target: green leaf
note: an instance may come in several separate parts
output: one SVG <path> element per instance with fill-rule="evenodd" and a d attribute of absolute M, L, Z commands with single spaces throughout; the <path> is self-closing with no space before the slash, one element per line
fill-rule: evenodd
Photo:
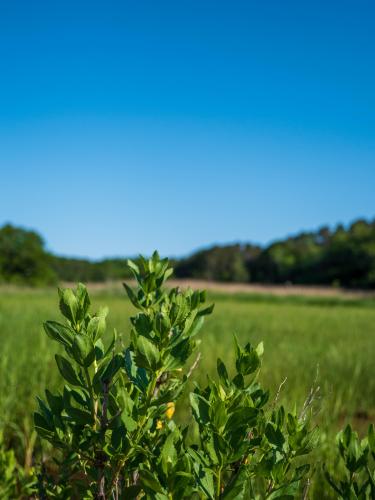
<path fill-rule="evenodd" d="M 138 366 L 145 368 L 152 369 L 157 369 L 160 358 L 160 354 L 156 346 L 149 340 L 143 336 L 139 336 L 137 340 L 137 346 L 138 353 L 137 351 L 136 359 Z"/>
<path fill-rule="evenodd" d="M 210 419 L 209 418 L 209 410 L 210 406 L 208 401 L 200 395 L 196 393 L 190 393 L 190 402 L 193 412 L 193 414 L 197 422 L 204 425 L 208 423 Z"/>
<path fill-rule="evenodd" d="M 111 341 L 106 350 L 103 357 L 107 357 L 108 354 L 112 351 L 114 351 L 114 349 L 117 339 L 117 330 L 115 329 L 114 328 Z"/>
<path fill-rule="evenodd" d="M 74 397 L 72 398 L 80 405 L 87 408 L 88 409 L 90 409 L 90 405 L 89 400 L 90 400 L 88 392 L 87 394 L 83 389 L 70 389 L 69 394 L 70 395 L 69 399 L 69 403 L 68 407 L 70 404 L 70 397 Z M 65 385 L 64 390 L 65 392 L 67 385 L 66 387 Z"/>
<path fill-rule="evenodd" d="M 44 402 L 44 401 L 37 397 L 37 400 L 40 411 L 43 416 L 48 423 L 51 423 L 53 419 L 52 413 L 51 411 Z"/>
<path fill-rule="evenodd" d="M 92 425 L 94 422 L 91 414 L 87 411 L 76 408 L 72 406 L 65 408 L 65 410 L 69 417 L 70 417 L 77 423 L 81 425 Z"/>
<path fill-rule="evenodd" d="M 135 355 L 133 351 L 132 352 L 129 348 L 125 350 L 124 363 L 126 371 L 128 377 L 140 390 L 144 392 L 147 388 L 148 384 L 148 380 L 146 372 L 144 368 L 138 368 L 135 362 Z"/>
<path fill-rule="evenodd" d="M 192 324 L 189 329 L 186 333 L 190 338 L 193 337 L 198 334 L 202 327 L 204 323 L 204 316 L 197 316 L 192 323 Z"/>
<path fill-rule="evenodd" d="M 246 345 L 244 350 L 239 344 L 236 336 L 234 336 L 236 351 L 236 368 L 239 373 L 245 376 L 250 374 L 256 371 L 260 366 L 261 362 L 260 358 L 262 351 L 263 347 L 262 343 L 258 345 L 257 349 L 252 348 L 249 343 Z M 259 351 L 259 355 L 257 351 Z"/>
<path fill-rule="evenodd" d="M 163 472 L 167 475 L 169 471 L 175 464 L 177 460 L 177 454 L 176 449 L 174 443 L 175 437 L 176 437 L 174 433 L 170 433 L 167 438 L 161 450 L 161 455 L 160 455 Z"/>
<path fill-rule="evenodd" d="M 174 370 L 183 367 L 186 361 L 190 356 L 192 352 L 195 347 L 196 343 L 189 338 L 185 338 L 173 346 L 168 355 L 165 359 L 165 367 L 169 370 Z"/>
<path fill-rule="evenodd" d="M 294 479 L 299 481 L 300 480 L 309 472 L 310 468 L 310 464 L 303 464 L 295 469 L 294 475 Z"/>
<path fill-rule="evenodd" d="M 91 318 L 87 327 L 87 333 L 92 339 L 94 343 L 98 339 L 103 336 L 106 328 L 106 318 L 108 314 L 108 308 L 106 307 L 100 309 L 97 315 Z"/>
<path fill-rule="evenodd" d="M 139 275 L 140 273 L 139 267 L 133 261 L 129 259 L 127 259 L 126 262 L 127 267 L 132 270 L 132 271 L 135 275 Z"/>
<path fill-rule="evenodd" d="M 135 294 L 131 288 L 125 283 L 123 283 L 123 285 L 125 289 L 130 300 L 135 307 L 139 309 L 143 309 L 142 308 Z"/>
<path fill-rule="evenodd" d="M 225 403 L 220 400 L 215 401 L 217 402 L 213 402 L 211 403 L 210 412 L 211 420 L 216 428 L 220 431 L 223 429 L 228 419 Z"/>
<path fill-rule="evenodd" d="M 137 499 L 142 489 L 142 486 L 140 485 L 131 485 L 133 486 L 129 486 L 122 489 L 122 498 L 132 500 Z"/>
<path fill-rule="evenodd" d="M 77 314 L 79 305 L 77 298 L 72 289 L 59 289 L 60 303 L 59 303 L 62 314 L 74 325 L 76 324 Z"/>
<path fill-rule="evenodd" d="M 225 428 L 226 432 L 233 431 L 237 430 L 242 427 L 248 427 L 253 426 L 256 422 L 258 411 L 256 408 L 250 407 L 240 407 L 230 414 Z"/>
<path fill-rule="evenodd" d="M 214 304 L 212 304 L 206 308 L 199 310 L 197 314 L 199 316 L 203 316 L 208 315 L 212 313 L 214 308 Z"/>
<path fill-rule="evenodd" d="M 227 387 L 228 387 L 229 383 L 229 378 L 227 370 L 225 366 L 225 365 L 219 357 L 217 360 L 217 371 L 220 379 L 223 384 Z"/>
<path fill-rule="evenodd" d="M 95 351 L 95 358 L 98 362 L 99 361 L 104 357 L 104 352 L 105 348 L 103 342 L 101 338 L 97 339 L 94 345 Z"/>
<path fill-rule="evenodd" d="M 153 474 L 149 471 L 143 468 L 141 468 L 140 473 L 140 481 L 145 490 L 150 490 L 153 492 L 160 493 L 164 493 L 163 489 L 157 477 L 157 474 Z"/>
<path fill-rule="evenodd" d="M 82 366 L 87 368 L 92 364 L 95 359 L 95 350 L 94 345 L 92 339 L 85 334 L 77 334 L 74 339 L 72 347 L 72 353 L 76 362 Z"/>
<path fill-rule="evenodd" d="M 35 411 L 34 416 L 34 422 L 35 428 L 38 434 L 43 438 L 49 441 L 53 440 L 54 432 L 53 434 L 53 429 L 48 423 L 44 417 L 39 413 Z"/>
<path fill-rule="evenodd" d="M 243 466 L 241 466 L 234 479 L 231 480 L 225 489 L 222 495 L 223 500 L 245 500 L 250 499 L 250 486 L 251 488 L 250 479 L 247 473 L 246 468 Z"/>
<path fill-rule="evenodd" d="M 111 382 L 114 377 L 120 369 L 124 360 L 120 354 L 116 354 L 109 360 L 104 360 L 101 365 L 99 369 L 96 373 L 93 380 L 94 389 L 98 394 L 102 392 L 102 384 Z"/>
<path fill-rule="evenodd" d="M 275 428 L 273 424 L 269 422 L 266 426 L 265 430 L 265 434 L 270 444 L 271 444 L 281 449 L 285 441 L 285 439 L 282 432 L 280 428 Z"/>
<path fill-rule="evenodd" d="M 70 347 L 74 339 L 74 333 L 70 328 L 55 321 L 46 321 L 43 325 L 45 331 L 48 336 L 52 339 L 66 346 Z"/>
<path fill-rule="evenodd" d="M 56 354 L 55 357 L 56 362 L 59 370 L 61 374 L 67 382 L 73 385 L 79 386 L 83 385 L 82 384 L 77 373 L 70 362 L 67 359 L 60 355 Z"/>
<path fill-rule="evenodd" d="M 134 327 L 138 334 L 146 337 L 150 337 L 150 333 L 152 332 L 152 323 L 149 317 L 144 313 L 140 313 L 131 319 L 131 320 Z"/>
<path fill-rule="evenodd" d="M 236 365 L 237 369 L 240 373 L 244 375 L 248 375 L 255 372 L 260 366 L 260 359 L 257 352 L 255 350 L 251 350 L 249 353 L 245 353 L 236 361 Z"/>
<path fill-rule="evenodd" d="M 168 315 L 162 312 L 158 312 L 155 316 L 154 323 L 156 331 L 162 336 L 166 335 L 170 332 L 171 328 L 171 323 L 169 318 Z"/>
<path fill-rule="evenodd" d="M 264 346 L 263 342 L 260 342 L 256 348 L 257 349 L 255 349 L 259 357 L 261 357 L 263 355 L 264 351 Z"/>
<path fill-rule="evenodd" d="M 200 489 L 208 499 L 215 499 L 214 487 L 214 483 L 212 471 L 207 467 L 205 465 L 205 461 L 200 452 L 197 451 L 190 448 L 188 451 L 189 454 L 192 458 L 192 464 L 195 477 Z"/>
<path fill-rule="evenodd" d="M 291 500 L 295 499 L 299 489 L 299 482 L 297 481 L 290 484 L 284 485 L 279 488 L 275 489 L 270 495 L 266 496 L 266 500 L 276 500 L 274 499 L 283 500 Z"/>
<path fill-rule="evenodd" d="M 232 381 L 235 386 L 240 389 L 244 389 L 245 382 L 244 381 L 244 377 L 242 374 L 238 373 L 233 379 Z"/>
<path fill-rule="evenodd" d="M 137 427 L 138 426 L 136 421 L 125 411 L 124 411 L 121 417 L 122 422 L 123 422 L 125 427 L 128 432 L 133 432 Z"/>
<path fill-rule="evenodd" d="M 79 314 L 80 312 L 79 320 L 83 319 L 86 315 L 89 309 L 90 303 L 90 299 L 87 290 L 86 286 L 82 283 L 78 283 L 76 288 L 76 292 L 75 293 L 78 301 L 79 307 Z"/>
<path fill-rule="evenodd" d="M 63 403 L 63 399 L 61 395 L 60 394 L 56 395 L 54 395 L 47 389 L 46 389 L 45 393 L 49 405 L 54 414 L 60 414 L 62 411 L 64 407 Z"/>

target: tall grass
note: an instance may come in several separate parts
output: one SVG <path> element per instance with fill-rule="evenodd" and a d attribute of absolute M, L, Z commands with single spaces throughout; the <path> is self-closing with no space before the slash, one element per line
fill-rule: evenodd
<path fill-rule="evenodd" d="M 322 299 L 306 299 L 259 297 L 255 296 L 215 294 L 212 298 L 216 304 L 214 313 L 203 328 L 201 349 L 202 357 L 195 374 L 195 378 L 203 378 L 206 373 L 215 374 L 217 356 L 229 361 L 232 357 L 233 333 L 243 342 L 248 341 L 256 343 L 263 339 L 265 348 L 262 382 L 275 394 L 281 382 L 286 379 L 279 396 L 287 406 L 302 405 L 313 384 L 320 386 L 319 397 L 315 404 L 317 419 L 322 429 L 323 441 L 323 454 L 327 452 L 333 433 L 347 421 L 351 421 L 361 433 L 375 413 L 375 383 L 374 370 L 375 348 L 375 307 L 369 302 Z M 32 414 L 35 407 L 35 395 L 41 395 L 44 386 L 55 387 L 59 380 L 53 354 L 56 345 L 48 340 L 42 328 L 44 319 L 58 319 L 57 294 L 53 290 L 21 291 L 0 291 L 0 339 L 1 343 L 0 368 L 0 429 L 5 427 L 8 446 L 15 447 L 20 463 L 29 463 L 34 443 L 32 428 Z M 103 304 L 110 307 L 109 324 L 120 332 L 126 345 L 129 332 L 128 316 L 134 310 L 123 294 L 98 292 L 94 296 L 93 310 Z M 181 403 L 180 418 L 187 419 L 185 405 Z"/>

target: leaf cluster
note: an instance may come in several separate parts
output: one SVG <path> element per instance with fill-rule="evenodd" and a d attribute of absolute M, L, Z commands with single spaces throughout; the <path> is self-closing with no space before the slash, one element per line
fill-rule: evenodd
<path fill-rule="evenodd" d="M 264 345 L 253 346 L 249 343 L 243 348 L 235 338 L 235 373 L 231 377 L 223 361 L 217 360 L 217 379 L 208 378 L 207 387 L 196 386 L 190 397 L 192 420 L 188 426 L 176 425 L 174 412 L 193 370 L 189 360 L 199 344 L 197 337 L 206 316 L 212 312 L 213 306 L 205 306 L 205 292 L 189 290 L 167 289 L 162 287 L 172 272 L 167 260 L 154 253 L 150 259 L 141 258 L 135 263 L 129 260 L 128 265 L 137 283 L 136 289 L 124 284 L 128 297 L 138 312 L 130 318 L 131 328 L 128 344 L 125 348 L 118 342 L 116 330 L 106 342 L 106 308 L 93 315 L 90 310 L 90 298 L 84 285 L 79 284 L 75 290 L 59 289 L 59 304 L 64 322 L 48 321 L 44 324 L 45 333 L 63 348 L 64 353 L 55 355 L 56 364 L 64 383 L 61 391 L 53 393 L 47 389 L 43 400 L 39 398 L 34 420 L 38 435 L 53 446 L 57 472 L 47 471 L 40 475 L 39 490 L 48 498 L 143 498 L 162 500 L 199 498 L 204 499 L 293 498 L 301 489 L 310 472 L 310 466 L 306 458 L 317 442 L 317 429 L 312 429 L 309 420 L 268 401 L 269 393 L 260 386 L 258 379 Z M 191 440 L 194 428 L 198 428 L 199 438 Z"/>
<path fill-rule="evenodd" d="M 337 447 L 341 461 L 346 471 L 337 479 L 329 473 L 326 466 L 324 471 L 328 482 L 335 492 L 338 498 L 345 500 L 366 500 L 375 499 L 375 436 L 374 427 L 371 423 L 368 430 L 367 436 L 361 440 L 356 432 L 352 430 L 351 426 L 347 425 L 345 429 L 339 432 L 336 438 Z"/>

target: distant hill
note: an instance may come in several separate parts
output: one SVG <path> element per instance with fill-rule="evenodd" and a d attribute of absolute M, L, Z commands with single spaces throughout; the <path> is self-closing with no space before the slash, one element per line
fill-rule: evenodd
<path fill-rule="evenodd" d="M 342 224 L 334 228 L 323 227 L 313 232 L 303 232 L 295 236 L 277 241 L 263 248 L 249 243 L 214 246 L 194 252 L 191 256 L 173 261 L 176 278 L 187 278 L 211 280 L 224 282 L 287 283 L 310 285 L 329 285 L 353 288 L 375 288 L 375 220 L 371 221 L 359 219 L 346 228 Z M 129 278 L 124 259 L 104 259 L 100 261 L 62 257 L 50 254 L 45 249 L 43 239 L 35 232 L 8 224 L 0 228 L 0 282 L 27 284 L 35 286 L 65 281 L 99 282 Z"/>

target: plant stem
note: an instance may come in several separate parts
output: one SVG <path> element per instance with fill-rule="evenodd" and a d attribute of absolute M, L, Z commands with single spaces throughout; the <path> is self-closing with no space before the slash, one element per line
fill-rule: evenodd
<path fill-rule="evenodd" d="M 106 429 L 108 420 L 107 417 L 107 411 L 109 388 L 109 383 L 103 383 L 103 395 L 102 410 L 100 418 L 100 429 L 103 435 L 103 439 Z M 105 500 L 106 497 L 105 492 L 105 463 L 103 460 L 103 455 L 99 458 L 101 459 L 98 468 L 99 473 L 98 476 L 98 498 Z"/>
<path fill-rule="evenodd" d="M 90 396 L 91 404 L 91 414 L 93 421 L 93 426 L 95 430 L 96 428 L 96 407 L 95 402 L 94 393 L 92 385 L 89 374 L 88 370 L 85 366 L 84 370 Z"/>
<path fill-rule="evenodd" d="M 221 494 L 221 466 L 218 470 L 217 475 L 217 487 L 216 498 L 219 499 Z"/>
<path fill-rule="evenodd" d="M 157 371 L 154 375 L 149 387 L 149 388 L 146 401 L 146 406 L 148 407 L 154 394 L 155 389 L 157 381 L 159 377 L 159 372 Z"/>

